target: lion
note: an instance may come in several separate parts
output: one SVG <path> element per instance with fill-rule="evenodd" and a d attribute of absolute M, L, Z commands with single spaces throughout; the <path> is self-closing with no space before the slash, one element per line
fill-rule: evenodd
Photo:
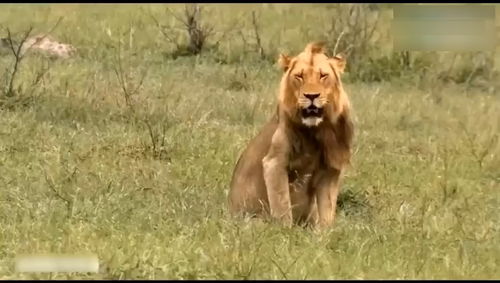
<path fill-rule="evenodd" d="M 294 57 L 280 54 L 278 62 L 283 72 L 280 85 L 276 112 L 263 128 L 249 143 L 239 158 L 235 166 L 230 184 L 228 203 L 231 215 L 249 215 L 255 217 L 267 215 L 288 227 L 297 224 L 321 229 L 331 227 L 335 220 L 337 201 L 344 169 L 350 164 L 353 135 L 353 123 L 351 117 L 351 107 L 349 99 L 343 88 L 340 76 L 345 72 L 346 59 L 339 55 L 328 57 L 323 42 L 313 42 L 308 44 L 300 54 Z"/>

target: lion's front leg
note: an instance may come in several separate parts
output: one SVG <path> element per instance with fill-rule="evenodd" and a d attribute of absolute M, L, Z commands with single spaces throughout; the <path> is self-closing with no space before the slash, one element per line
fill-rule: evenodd
<path fill-rule="evenodd" d="M 318 216 L 319 218 L 317 223 L 319 226 L 319 228 L 326 228 L 331 226 L 334 222 L 336 213 L 337 199 L 340 189 L 340 171 L 333 169 L 319 171 L 315 181 L 316 201 L 317 199 Z"/>
<path fill-rule="evenodd" d="M 288 156 L 288 143 L 283 132 L 279 129 L 274 133 L 269 153 L 262 159 L 263 167 L 263 172 L 269 203 L 271 215 L 274 218 L 282 220 L 286 226 L 291 226 L 293 221 L 291 201 L 289 188 L 289 184 L 287 168 Z"/>

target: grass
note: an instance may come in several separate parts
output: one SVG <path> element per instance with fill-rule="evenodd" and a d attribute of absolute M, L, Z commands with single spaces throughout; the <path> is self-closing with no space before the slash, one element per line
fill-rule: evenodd
<path fill-rule="evenodd" d="M 50 62 L 51 68 L 35 92 L 25 94 L 28 102 L 0 111 L 0 278 L 7 279 L 296 279 L 491 279 L 499 277 L 500 251 L 500 144 L 498 140 L 500 113 L 500 98 L 498 94 L 458 85 L 419 86 L 406 80 L 387 83 L 345 82 L 356 114 L 355 156 L 344 182 L 336 226 L 320 235 L 299 228 L 285 229 L 275 224 L 232 220 L 226 210 L 226 197 L 232 170 L 239 153 L 273 111 L 280 72 L 275 65 L 239 56 L 229 43 L 220 47 L 222 51 L 194 57 L 167 58 L 169 47 L 146 15 L 132 5 L 2 5 L 0 24 L 21 32 L 32 20 L 40 30 L 49 29 L 59 16 L 66 15 L 62 25 L 55 31 L 56 38 L 76 44 L 81 53 L 74 59 L 49 61 L 41 56 L 28 56 L 23 64 L 18 83 L 30 82 L 39 66 Z M 15 254 L 56 253 L 95 253 L 99 257 L 101 271 L 97 274 L 17 274 L 14 269 Z M 308 29 L 295 26 L 285 32 L 273 18 L 282 17 L 285 25 L 304 12 L 293 5 L 273 5 L 267 10 L 256 4 L 262 13 L 263 27 L 268 21 L 276 24 L 262 36 L 268 45 L 293 50 L 302 47 L 315 34 L 301 34 Z M 143 70 L 147 69 L 146 79 L 127 107 L 121 86 L 114 72 L 119 34 L 123 39 L 121 53 L 124 69 L 132 88 L 138 87 Z M 210 5 L 222 23 L 229 23 L 252 7 L 248 5 Z M 5 67 L 11 58 L 3 56 L 0 60 Z M 227 16 L 226 9 L 235 9 L 233 17 Z M 135 36 L 130 36 L 131 27 L 135 28 Z"/>

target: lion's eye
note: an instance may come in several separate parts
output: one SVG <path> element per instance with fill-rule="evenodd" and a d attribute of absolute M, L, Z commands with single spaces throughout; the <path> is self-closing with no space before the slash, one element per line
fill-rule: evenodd
<path fill-rule="evenodd" d="M 303 76 L 301 72 L 300 74 L 296 74 L 295 76 L 297 79 L 302 80 L 303 78 Z"/>
<path fill-rule="evenodd" d="M 324 78 L 328 77 L 328 74 L 320 73 L 320 79 L 324 79 Z"/>

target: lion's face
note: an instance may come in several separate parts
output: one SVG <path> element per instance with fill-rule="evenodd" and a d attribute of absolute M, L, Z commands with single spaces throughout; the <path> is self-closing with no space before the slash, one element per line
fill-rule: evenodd
<path fill-rule="evenodd" d="M 340 81 L 339 74 L 342 73 L 345 65 L 345 60 L 339 57 L 328 58 L 322 51 L 321 47 L 310 44 L 302 53 L 292 59 L 282 54 L 279 60 L 285 72 L 282 79 L 286 89 L 284 99 L 289 107 L 295 108 L 296 114 L 303 124 L 309 127 L 318 126 L 324 119 L 325 115 L 331 115 L 335 108 L 335 104 L 339 99 L 339 87 Z"/>

